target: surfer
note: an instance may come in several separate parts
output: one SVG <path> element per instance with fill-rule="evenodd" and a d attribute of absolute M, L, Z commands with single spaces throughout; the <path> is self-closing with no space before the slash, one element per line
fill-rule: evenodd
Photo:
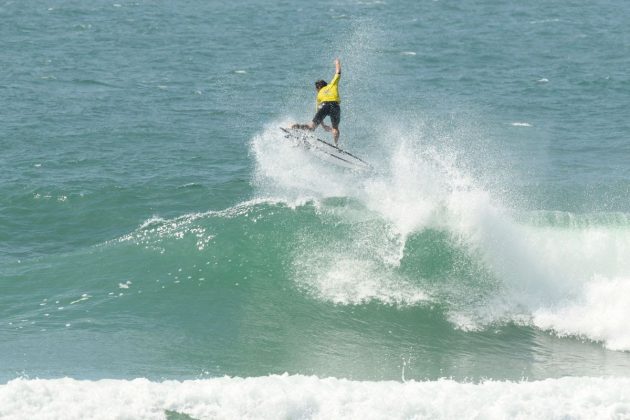
<path fill-rule="evenodd" d="M 315 86 L 317 91 L 316 104 L 316 113 L 312 121 L 307 124 L 292 124 L 291 129 L 303 129 L 313 131 L 320 125 L 328 132 L 332 132 L 335 145 L 338 145 L 339 133 L 340 111 L 340 99 L 338 89 L 338 85 L 341 73 L 341 65 L 339 59 L 335 59 L 335 75 L 329 84 L 322 80 L 315 81 Z M 326 125 L 323 121 L 326 116 L 330 116 L 331 126 Z"/>

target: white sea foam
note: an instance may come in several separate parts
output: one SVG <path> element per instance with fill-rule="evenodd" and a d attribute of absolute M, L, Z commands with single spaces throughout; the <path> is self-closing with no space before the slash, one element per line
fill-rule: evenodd
<path fill-rule="evenodd" d="M 75 303 L 79 303 L 87 300 L 92 297 L 91 296 L 87 294 L 81 294 L 83 295 L 79 298 L 75 300 L 70 302 L 70 305 L 77 304 Z"/>
<path fill-rule="evenodd" d="M 534 324 L 540 328 L 554 330 L 561 336 L 572 335 L 586 337 L 604 342 L 610 350 L 630 350 L 630 328 L 627 323 L 630 318 L 630 278 L 609 279 L 598 277 L 583 286 L 576 299 L 563 302 L 553 307 L 544 307 L 535 311 L 533 317 Z"/>
<path fill-rule="evenodd" d="M 81 419 L 87 418 L 110 419 L 126 418 L 147 419 L 165 419 L 168 413 L 176 413 L 198 419 L 232 418 L 251 419 L 329 419 L 333 418 L 356 419 L 437 419 L 444 418 L 479 419 L 532 418 L 541 419 L 562 418 L 581 419 L 628 418 L 630 414 L 630 378 L 569 377 L 530 382 L 486 381 L 478 384 L 458 382 L 446 379 L 426 382 L 362 381 L 284 374 L 252 378 L 220 378 L 199 380 L 152 382 L 146 379 L 81 381 L 68 378 L 51 380 L 15 379 L 0 387 L 0 418 L 7 419 Z"/>
<path fill-rule="evenodd" d="M 288 201 L 283 199 L 265 198 L 258 198 L 243 202 L 224 210 L 217 211 L 213 210 L 201 213 L 190 213 L 169 220 L 158 216 L 153 216 L 142 223 L 135 231 L 117 238 L 115 242 L 133 242 L 151 248 L 161 249 L 161 241 L 165 238 L 183 239 L 188 236 L 195 236 L 197 250 L 202 251 L 212 240 L 215 236 L 210 234 L 205 227 L 201 226 L 196 222 L 211 217 L 230 219 L 235 217 L 246 216 L 259 204 L 284 205 L 291 208 L 305 204 L 307 200 Z"/>
<path fill-rule="evenodd" d="M 336 304 L 354 305 L 376 301 L 386 304 L 403 306 L 417 304 L 430 300 L 424 291 L 407 280 L 398 276 L 376 264 L 370 260 L 357 258 L 353 259 L 347 258 L 343 252 L 341 258 L 330 255 L 323 250 L 317 250 L 316 257 L 318 263 L 312 262 L 306 255 L 300 258 L 295 278 L 298 283 L 318 298 L 332 302 Z M 314 265 L 320 268 L 313 271 Z"/>

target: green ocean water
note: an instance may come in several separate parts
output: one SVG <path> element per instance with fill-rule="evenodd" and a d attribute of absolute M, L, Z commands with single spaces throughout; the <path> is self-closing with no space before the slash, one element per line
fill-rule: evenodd
<path fill-rule="evenodd" d="M 370 381 L 397 380 L 540 380 L 567 376 L 626 377 L 630 374 L 630 309 L 630 154 L 628 108 L 630 101 L 630 7 L 624 1 L 508 3 L 478 0 L 464 3 L 445 1 L 204 2 L 0 2 L 0 379 L 4 383 L 18 377 L 97 379 L 254 377 L 285 373 Z M 312 118 L 315 79 L 332 77 L 335 56 L 343 61 L 341 145 L 369 161 L 376 169 L 368 174 L 343 170 L 287 143 L 276 127 Z"/>

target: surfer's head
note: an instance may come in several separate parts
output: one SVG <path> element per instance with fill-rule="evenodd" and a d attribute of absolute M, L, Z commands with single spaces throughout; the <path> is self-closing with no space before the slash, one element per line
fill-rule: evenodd
<path fill-rule="evenodd" d="M 315 82 L 315 86 L 317 91 L 319 91 L 319 90 L 327 85 L 327 82 L 323 80 L 319 80 Z"/>

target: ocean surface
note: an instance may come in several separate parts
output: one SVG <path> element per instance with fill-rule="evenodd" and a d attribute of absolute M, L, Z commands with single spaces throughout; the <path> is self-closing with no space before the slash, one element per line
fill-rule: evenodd
<path fill-rule="evenodd" d="M 276 1 L 0 1 L 0 418 L 317 418 L 561 418 L 565 419 L 630 418 L 630 3 L 624 0 L 503 2 L 496 0 Z M 373 165 L 372 172 L 344 170 L 287 141 L 278 127 L 311 120 L 314 110 L 314 79 L 332 79 L 336 56 L 342 62 L 340 145 Z M 318 129 L 317 136 L 329 140 L 330 134 Z"/>

